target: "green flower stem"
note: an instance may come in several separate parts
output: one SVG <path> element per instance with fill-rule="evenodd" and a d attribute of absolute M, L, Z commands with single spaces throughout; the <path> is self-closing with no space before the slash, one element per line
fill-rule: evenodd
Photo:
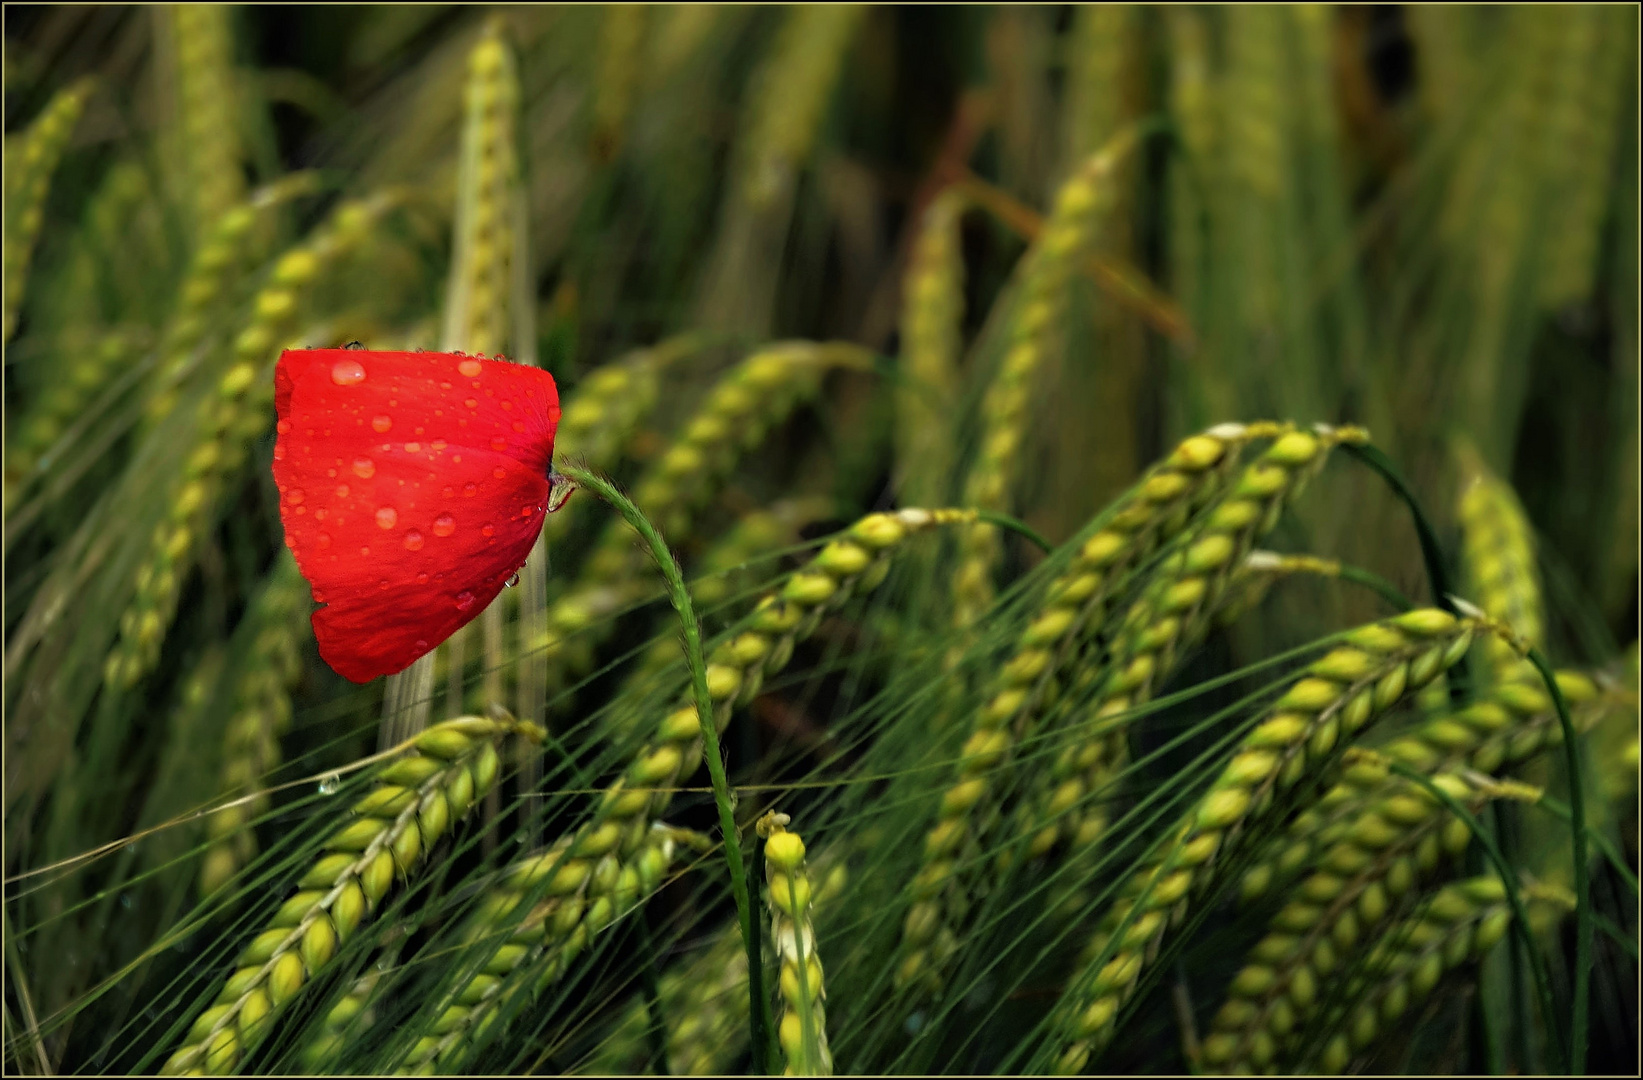
<path fill-rule="evenodd" d="M 664 577 L 671 602 L 680 618 L 703 745 L 724 838 L 725 857 L 748 960 L 750 1044 L 753 1048 L 755 1072 L 766 1073 L 763 1050 L 765 1046 L 760 1004 L 764 998 L 758 929 L 753 919 L 745 867 L 734 817 L 734 804 L 725 773 L 708 685 L 699 627 L 681 569 L 663 537 L 635 505 L 608 480 L 587 469 L 568 464 L 560 471 L 579 486 L 585 487 L 611 505 L 646 542 Z"/>
<path fill-rule="evenodd" d="M 1582 774 L 1579 762 L 1579 745 L 1567 701 L 1544 654 L 1537 648 L 1529 647 L 1527 656 L 1548 688 L 1562 729 L 1570 793 L 1569 818 L 1576 903 L 1576 943 L 1574 992 L 1568 1050 L 1569 1072 L 1577 1075 L 1583 1073 L 1587 1048 L 1588 1018 L 1593 930 L 1588 869 L 1587 833 Z"/>

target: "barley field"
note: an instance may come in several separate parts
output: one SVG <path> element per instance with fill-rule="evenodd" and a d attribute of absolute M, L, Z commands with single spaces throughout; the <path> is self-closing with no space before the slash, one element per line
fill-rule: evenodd
<path fill-rule="evenodd" d="M 4 1066 L 8 1073 L 1622 1073 L 1639 1066 L 1639 26 L 1635 7 L 1027 6 L 213 6 L 6 7 L 4 35 Z M 496 600 L 404 671 L 356 684 L 321 657 L 283 483 L 282 350 L 366 348 L 507 359 L 551 372 L 562 404 L 552 458 L 570 496 Z"/>

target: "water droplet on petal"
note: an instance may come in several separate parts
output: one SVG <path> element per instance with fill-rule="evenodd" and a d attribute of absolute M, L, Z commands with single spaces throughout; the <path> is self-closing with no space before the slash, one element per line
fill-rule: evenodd
<path fill-rule="evenodd" d="M 323 508 L 316 508 L 314 512 L 315 519 L 321 521 L 325 520 L 327 516 L 327 511 Z"/>
<path fill-rule="evenodd" d="M 520 574 L 516 571 L 507 578 L 504 582 L 504 586 L 508 588 L 512 588 L 517 586 L 520 580 Z"/>
<path fill-rule="evenodd" d="M 476 359 L 467 359 L 460 362 L 458 366 L 458 370 L 463 376 L 471 378 L 479 375 L 482 369 L 480 361 Z"/>
<path fill-rule="evenodd" d="M 494 436 L 490 441 L 491 448 L 496 451 L 500 452 L 507 450 L 507 441 L 505 437 L 501 436 Z"/>
<path fill-rule="evenodd" d="M 456 524 L 453 516 L 448 513 L 442 513 L 435 518 L 433 524 L 433 530 L 436 536 L 444 537 L 452 535 L 456 528 Z"/>
<path fill-rule="evenodd" d="M 341 786 L 341 781 L 340 774 L 336 773 L 331 773 L 323 778 L 318 785 L 318 792 L 323 795 L 330 795 L 335 793 Z"/>
<path fill-rule="evenodd" d="M 323 549 L 329 547 L 331 540 L 331 536 L 327 533 L 322 531 L 317 534 L 315 539 L 317 546 Z"/>
<path fill-rule="evenodd" d="M 417 639 L 415 646 L 416 650 L 421 653 L 425 653 L 430 647 L 428 642 L 424 639 Z"/>
<path fill-rule="evenodd" d="M 477 399 L 473 398 L 468 398 L 463 401 L 465 406 L 470 409 L 476 409 L 478 404 Z"/>
<path fill-rule="evenodd" d="M 385 578 L 379 580 L 379 590 L 387 590 L 390 586 L 390 581 Z"/>
<path fill-rule="evenodd" d="M 385 506 L 377 509 L 375 516 L 375 520 L 378 526 L 383 529 L 392 529 L 397 522 L 397 511 L 393 507 Z"/>
<path fill-rule="evenodd" d="M 292 425 L 290 421 L 282 419 L 276 422 L 276 429 L 277 433 L 282 435 L 287 434 L 292 430 Z"/>
<path fill-rule="evenodd" d="M 455 604 L 458 610 L 464 611 L 473 605 L 475 598 L 471 591 L 464 590 L 456 594 L 455 599 Z"/>
<path fill-rule="evenodd" d="M 273 452 L 273 459 L 277 461 L 284 460 L 286 456 L 286 449 L 283 443 L 276 443 Z"/>
<path fill-rule="evenodd" d="M 365 456 L 361 456 L 354 459 L 352 466 L 354 473 L 361 478 L 369 478 L 374 475 L 375 467 L 373 460 Z"/>
<path fill-rule="evenodd" d="M 444 440 L 436 439 L 431 444 L 431 449 L 436 452 L 442 451 L 446 448 L 447 444 Z"/>
<path fill-rule="evenodd" d="M 422 535 L 418 530 L 412 529 L 406 532 L 403 541 L 405 548 L 412 551 L 419 550 L 424 546 L 424 540 Z"/>
<path fill-rule="evenodd" d="M 345 498 L 350 494 L 350 489 L 348 484 L 340 484 L 336 486 L 335 492 L 338 497 Z"/>
<path fill-rule="evenodd" d="M 426 584 L 429 579 L 427 572 L 419 572 L 415 578 L 416 584 Z"/>
<path fill-rule="evenodd" d="M 515 432 L 522 433 L 527 429 L 524 423 L 520 421 L 514 421 L 511 426 Z"/>
<path fill-rule="evenodd" d="M 357 384 L 364 381 L 366 377 L 365 369 L 360 362 L 350 359 L 336 361 L 331 370 L 332 381 L 339 386 L 348 386 Z"/>
<path fill-rule="evenodd" d="M 360 549 L 360 554 L 363 556 L 369 556 L 371 549 L 367 546 L 362 546 Z"/>
<path fill-rule="evenodd" d="M 512 402 L 508 400 L 504 400 L 500 402 L 501 408 L 506 411 L 511 411 L 514 407 Z"/>
<path fill-rule="evenodd" d="M 407 453 L 418 453 L 421 449 L 421 444 L 417 442 L 406 442 L 403 447 Z"/>
<path fill-rule="evenodd" d="M 482 536 L 489 537 L 494 535 L 494 529 L 491 524 L 487 523 L 480 530 Z"/>
<path fill-rule="evenodd" d="M 386 415 L 378 415 L 372 419 L 372 426 L 373 430 L 379 433 L 386 433 L 392 428 L 392 418 Z"/>
<path fill-rule="evenodd" d="M 505 479 L 507 474 L 505 469 L 499 466 L 493 469 L 493 475 L 497 480 Z"/>
<path fill-rule="evenodd" d="M 477 485 L 471 482 L 464 485 L 463 494 L 466 497 L 474 497 L 477 493 Z"/>
<path fill-rule="evenodd" d="M 305 492 L 300 488 L 292 488 L 286 494 L 287 500 L 291 505 L 301 504 L 305 499 Z"/>

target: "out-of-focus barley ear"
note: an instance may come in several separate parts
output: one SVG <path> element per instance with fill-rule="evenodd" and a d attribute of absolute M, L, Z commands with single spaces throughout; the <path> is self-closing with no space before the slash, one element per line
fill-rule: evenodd
<path fill-rule="evenodd" d="M 598 73 L 594 83 L 592 149 L 596 162 L 607 163 L 614 159 L 619 151 L 640 75 L 642 47 L 649 18 L 647 8 L 640 5 L 612 5 L 605 9 L 599 40 Z"/>
<path fill-rule="evenodd" d="M 508 345 L 508 318 L 513 252 L 515 191 L 521 179 L 518 151 L 519 77 L 512 53 L 503 39 L 501 20 L 491 19 L 469 55 L 452 262 L 446 300 L 442 348 L 484 354 L 498 353 Z"/>
<path fill-rule="evenodd" d="M 245 202 L 230 207 L 202 232 L 187 274 L 180 288 L 180 303 L 168 322 L 160 343 L 160 362 L 151 381 L 151 395 L 145 406 L 145 423 L 151 427 L 170 413 L 176 402 L 178 385 L 199 360 L 197 352 L 211 329 L 212 312 L 236 301 L 235 290 L 250 267 L 264 257 L 275 219 L 288 202 L 316 192 L 319 180 L 314 173 L 295 173 L 256 190 Z"/>
<path fill-rule="evenodd" d="M 981 510 L 1008 511 L 1029 431 L 1030 406 L 1038 371 L 1059 344 L 1067 305 L 1068 283 L 1078 270 L 1114 199 L 1112 176 L 1135 142 L 1134 132 L 1121 135 L 1084 162 L 1061 187 L 1043 229 L 1021 266 L 1020 289 L 999 368 L 987 389 L 981 407 L 981 431 L 976 459 L 969 467 L 962 502 Z M 961 540 L 961 556 L 953 581 L 953 624 L 960 628 L 969 627 L 994 598 L 993 574 L 1003 550 L 996 526 L 982 524 Z"/>
<path fill-rule="evenodd" d="M 309 590 L 293 558 L 282 552 L 260 595 L 252 603 L 241 632 L 252 637 L 246 659 L 240 666 L 233 711 L 224 736 L 222 769 L 223 795 L 255 794 L 252 798 L 218 812 L 206 820 L 211 841 L 201 866 L 199 882 L 201 895 L 211 896 L 255 854 L 256 842 L 249 824 L 268 810 L 268 796 L 256 789 L 280 760 L 279 738 L 289 726 L 292 713 L 289 688 L 301 677 L 301 647 L 308 635 Z"/>
<path fill-rule="evenodd" d="M 961 225 L 966 203 L 959 189 L 949 187 L 929 203 L 920 225 L 903 282 L 901 326 L 901 382 L 897 396 L 897 472 L 900 497 L 911 504 L 926 505 L 945 500 L 951 482 L 958 403 L 958 365 L 962 344 L 965 272 L 961 244 Z"/>
<path fill-rule="evenodd" d="M 418 873 L 425 853 L 496 783 L 499 767 L 498 742 L 512 733 L 540 738 L 540 729 L 503 715 L 498 719 L 466 717 L 433 726 L 417 737 L 414 747 L 378 771 L 376 784 L 354 807 L 297 884 L 297 889 L 238 958 L 235 970 L 162 1068 L 163 1074 L 176 1075 L 198 1069 L 212 1073 L 229 1073 L 265 1032 L 276 1010 L 292 999 L 334 956 L 338 948 L 377 910 L 397 880 Z"/>
<path fill-rule="evenodd" d="M 174 105 L 180 138 L 181 188 L 191 212 L 190 223 L 199 243 L 222 215 L 244 198 L 245 176 L 230 7 L 216 4 L 179 4 L 154 9 L 163 42 L 161 52 L 171 67 L 165 74 L 175 93 Z"/>
<path fill-rule="evenodd" d="M 1562 742 L 1562 728 L 1543 685 L 1513 682 L 1491 687 L 1486 693 L 1457 711 L 1446 703 L 1419 724 L 1380 747 L 1385 757 L 1429 775 L 1464 767 L 1489 775 L 1526 760 Z M 1244 902 L 1251 902 L 1279 888 L 1314 863 L 1316 854 L 1342 837 L 1355 819 L 1374 803 L 1386 781 L 1385 770 L 1360 759 L 1343 770 L 1339 780 L 1276 835 L 1255 851 L 1239 887 Z M 1576 730 L 1589 731 L 1614 705 L 1589 676 L 1575 671 L 1557 672 L 1558 685 L 1572 708 Z"/>
<path fill-rule="evenodd" d="M 823 969 L 812 918 L 814 891 L 805 863 L 806 848 L 799 834 L 787 830 L 789 816 L 772 811 L 760 818 L 756 829 L 765 842 L 766 900 L 769 908 L 770 934 L 778 970 L 777 984 L 782 1008 L 775 1018 L 779 1043 L 787 1059 L 785 1075 L 832 1075 L 833 1063 L 827 1040 Z"/>
<path fill-rule="evenodd" d="M 303 1065 L 317 1073 L 334 1072 L 350 1038 L 356 1037 L 375 1022 L 375 996 L 392 968 L 394 953 L 386 955 L 352 983 L 349 988 L 327 1011 L 318 1025 L 319 1030 L 300 1052 Z"/>
<path fill-rule="evenodd" d="M 11 512 L 35 479 L 49 467 L 45 457 L 122 367 L 134 361 L 151 338 L 144 328 L 132 326 L 113 329 L 85 342 L 83 347 L 65 347 L 63 359 L 66 370 L 25 413 L 8 426 L 4 473 L 4 510 Z"/>
<path fill-rule="evenodd" d="M 503 869 L 501 882 L 479 900 L 464 937 L 473 948 L 494 947 L 483 966 L 427 1013 L 436 1020 L 428 1034 L 421 1036 L 395 1064 L 397 1070 L 416 1074 L 457 1063 L 473 1037 L 493 1024 L 492 1018 L 516 994 L 542 988 L 557 978 L 597 935 L 628 914 L 654 893 L 672 868 L 680 830 L 652 821 L 632 845 L 615 832 L 598 829 L 563 838 L 545 851 L 522 858 Z"/>
<path fill-rule="evenodd" d="M 1290 430 L 1282 434 L 1231 482 L 1225 495 L 1206 515 L 1178 538 L 1139 597 L 1122 616 L 1100 670 L 1106 683 L 1083 715 L 1099 727 L 1092 736 L 1072 741 L 1051 766 L 1055 784 L 1045 795 L 1025 805 L 1017 827 L 1031 836 L 1027 848 L 1032 856 L 1048 853 L 1062 838 L 1069 839 L 1073 858 L 1088 859 L 1107 829 L 1107 801 L 1095 796 L 1110 786 L 1128 761 L 1127 736 L 1122 718 L 1146 702 L 1207 631 L 1229 583 L 1253 545 L 1274 527 L 1286 505 L 1297 497 L 1339 443 L 1364 443 L 1369 436 L 1362 428 L 1317 426 L 1313 431 Z"/>
<path fill-rule="evenodd" d="M 1562 55 L 1555 67 L 1558 86 L 1546 119 L 1545 167 L 1552 173 L 1547 182 L 1557 194 L 1547 201 L 1546 246 L 1540 277 L 1542 305 L 1554 309 L 1591 299 L 1600 260 L 1604 223 L 1610 207 L 1617 143 L 1622 130 L 1621 106 L 1627 90 L 1627 42 L 1636 37 L 1632 18 L 1623 7 L 1591 6 L 1570 13 Z"/>
<path fill-rule="evenodd" d="M 1326 981 L 1347 966 L 1344 962 L 1414 888 L 1463 853 L 1472 840 L 1470 828 L 1418 784 L 1387 776 L 1358 816 L 1347 824 L 1343 836 L 1321 855 L 1315 871 L 1296 887 L 1234 979 L 1202 1045 L 1201 1063 L 1211 1071 L 1233 1073 L 1260 1072 L 1270 1067 L 1286 1036 L 1309 1021 L 1328 996 Z M 1491 800 L 1503 798 L 1533 803 L 1541 796 L 1539 789 L 1509 781 L 1498 782 L 1470 770 L 1437 774 L 1432 782 L 1475 815 Z"/>
<path fill-rule="evenodd" d="M 1196 900 L 1217 882 L 1256 835 L 1292 808 L 1293 792 L 1332 770 L 1342 750 L 1382 715 L 1464 656 L 1475 634 L 1488 624 L 1432 609 L 1420 609 L 1352 631 L 1337 648 L 1308 666 L 1249 733 L 1206 793 L 1166 835 L 1161 845 L 1120 888 L 1119 896 L 1084 949 L 1077 970 L 1054 1009 L 1045 1057 L 1055 1072 L 1078 1072 L 1113 1038 L 1120 1010 L 1135 992 L 1145 967 L 1155 959 L 1169 931 L 1186 917 Z"/>
<path fill-rule="evenodd" d="M 1516 494 L 1507 483 L 1490 472 L 1475 449 L 1463 444 L 1458 452 L 1463 473 L 1458 515 L 1462 530 L 1462 560 L 1476 600 L 1481 609 L 1502 620 L 1532 646 L 1545 642 L 1542 592 L 1536 568 L 1533 528 Z M 1538 673 L 1504 639 L 1491 635 L 1482 644 L 1492 673 L 1498 681 L 1539 681 Z"/>
<path fill-rule="evenodd" d="M 0 341 L 9 341 L 15 331 L 28 279 L 29 264 L 43 222 L 46 200 L 52 177 L 93 90 L 93 82 L 84 79 L 57 93 L 15 144 L 9 139 L 5 149 L 6 194 L 4 212 L 4 241 L 0 251 L 3 273 L 3 312 L 0 316 Z"/>
<path fill-rule="evenodd" d="M 840 344 L 788 342 L 763 347 L 720 379 L 679 437 L 643 475 L 633 490 L 634 501 L 665 536 L 680 538 L 692 535 L 696 514 L 717 491 L 743 455 L 757 447 L 765 433 L 787 416 L 796 406 L 819 391 L 822 376 L 833 367 L 865 367 L 869 359 L 859 347 Z M 613 628 L 606 616 L 651 593 L 655 589 L 653 564 L 647 553 L 634 545 L 630 529 L 621 521 L 613 521 L 604 531 L 585 564 L 576 588 L 549 608 L 547 634 L 531 645 L 549 657 L 549 686 L 559 685 L 592 661 L 593 650 Z M 574 635 L 575 643 L 568 649 L 564 643 Z"/>
<path fill-rule="evenodd" d="M 782 24 L 742 94 L 742 119 L 721 210 L 721 224 L 707 258 L 696 305 L 696 325 L 748 335 L 756 340 L 770 335 L 778 274 L 789 231 L 798 182 L 820 138 L 828 108 L 845 67 L 845 57 L 864 15 L 862 4 L 796 5 L 781 11 Z"/>
<path fill-rule="evenodd" d="M 245 463 L 251 442 L 266 431 L 273 389 L 270 365 L 291 341 L 305 303 L 323 272 L 356 248 L 397 200 L 393 194 L 384 193 L 340 206 L 325 227 L 283 255 L 253 302 L 252 319 L 234 339 L 232 364 L 201 401 L 196 443 L 169 492 L 170 511 L 152 535 L 149 553 L 138 572 L 136 593 L 120 620 L 120 637 L 105 662 L 105 681 L 112 686 L 129 690 L 154 667 L 176 610 L 177 596 L 207 531 L 216 524 L 219 502 Z"/>
<path fill-rule="evenodd" d="M 1292 1033 L 1275 1057 L 1274 1069 L 1302 1074 L 1342 1074 L 1394 1031 L 1432 993 L 1445 973 L 1483 957 L 1507 934 L 1513 916 L 1504 885 L 1498 877 L 1486 875 L 1446 885 L 1430 894 L 1412 914 L 1389 926 L 1378 938 L 1362 947 L 1364 961 L 1334 998 L 1339 1003 L 1306 1028 Z M 1571 894 L 1543 885 L 1529 884 L 1522 889 L 1531 913 L 1541 908 L 1568 912 L 1575 905 Z"/>
<path fill-rule="evenodd" d="M 1247 441 L 1282 432 L 1276 424 L 1223 425 L 1185 440 L 1103 515 L 1104 524 L 1079 548 L 1070 565 L 1049 588 L 1044 608 L 1029 621 L 1012 656 L 999 670 L 970 723 L 971 733 L 923 849 L 921 866 L 912 883 L 915 898 L 903 925 L 902 955 L 895 974 L 899 984 L 920 983 L 932 991 L 940 984 L 947 961 L 956 954 L 959 930 L 974 884 L 954 868 L 977 862 L 986 840 L 982 830 L 995 808 L 991 777 L 1018 739 L 1035 731 L 1057 681 L 1063 677 L 1079 646 L 1102 630 L 1110 607 L 1127 575 L 1182 529 L 1222 490 Z"/>
<path fill-rule="evenodd" d="M 865 11 L 862 5 L 795 6 L 784 13 L 784 23 L 762 70 L 754 77 L 752 101 L 753 111 L 742 180 L 746 201 L 756 206 L 772 202 L 797 181 L 797 174 L 813 148 L 848 48 Z"/>

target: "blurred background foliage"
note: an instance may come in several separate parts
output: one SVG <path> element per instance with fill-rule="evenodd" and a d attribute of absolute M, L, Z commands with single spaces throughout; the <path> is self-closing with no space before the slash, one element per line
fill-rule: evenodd
<path fill-rule="evenodd" d="M 1538 7 L 14 7 L 6 8 L 4 74 L 6 1063 L 27 1071 L 440 1068 L 726 1070 L 748 1065 L 744 956 L 725 947 L 726 885 L 700 791 L 678 796 L 671 833 L 628 830 L 607 881 L 563 897 L 517 867 L 537 845 L 573 864 L 605 819 L 587 792 L 676 748 L 647 738 L 685 680 L 658 586 L 622 526 L 584 495 L 553 520 L 524 580 L 466 633 L 387 687 L 343 684 L 313 651 L 307 589 L 284 554 L 272 478 L 271 363 L 282 346 L 343 344 L 501 353 L 551 370 L 567 405 L 559 448 L 622 480 L 681 556 L 712 634 L 733 626 L 764 588 L 823 577 L 856 592 L 848 555 L 786 580 L 818 540 L 875 509 L 959 505 L 1018 515 L 1056 550 L 983 525 L 914 543 L 872 605 L 813 617 L 723 723 L 744 826 L 773 807 L 809 842 L 828 997 L 795 1064 L 839 1054 L 841 1071 L 1065 1068 L 1071 938 L 1096 928 L 1113 871 L 1055 850 L 1079 881 L 1004 858 L 1015 841 L 994 832 L 967 849 L 989 872 L 957 912 L 959 975 L 935 996 L 890 969 L 914 948 L 899 936 L 954 764 L 995 781 L 1004 816 L 1069 782 L 1053 751 L 978 761 L 963 734 L 1021 637 L 1108 507 L 1184 438 L 1226 421 L 1361 424 L 1404 474 L 1447 550 L 1457 588 L 1580 676 L 1592 822 L 1615 850 L 1596 872 L 1591 1067 L 1635 1063 L 1639 297 L 1637 12 L 1631 5 Z M 1353 1003 L 1281 1027 L 1279 1065 L 1458 1071 L 1553 1069 L 1580 974 L 1573 925 L 1547 897 L 1569 888 L 1567 826 L 1543 810 L 1498 806 L 1490 820 L 1536 904 L 1537 947 L 1464 967 L 1403 1031 L 1388 1021 L 1334 1058 Z M 1182 635 L 1169 709 L 1137 720 L 1130 743 L 1171 753 L 1082 790 L 1100 806 L 1127 800 L 1140 780 L 1191 795 L 1272 658 L 1386 613 L 1375 594 L 1311 579 L 1278 588 L 1251 570 L 1216 623 Z M 496 706 L 551 733 L 545 753 L 505 726 L 439 753 L 438 790 L 454 793 L 499 744 L 501 779 L 463 827 L 421 817 L 424 851 L 395 851 L 405 888 L 374 896 L 358 937 L 338 912 L 276 920 L 354 794 L 382 776 L 349 765 L 447 716 Z M 1248 907 L 1171 945 L 1169 976 L 1126 1006 L 1127 1037 L 1102 1066 L 1173 1071 L 1219 1063 L 1200 1036 L 1271 911 Z M 1270 545 L 1370 569 L 1416 601 L 1431 598 L 1420 547 L 1403 506 L 1370 471 L 1334 466 L 1275 527 Z M 1072 731 L 1127 633 L 1115 615 L 1057 683 L 1071 688 L 1042 730 Z M 1473 676 L 1404 708 L 1410 725 L 1520 682 L 1510 657 L 1476 649 Z M 222 982 L 269 918 L 302 934 L 247 965 L 275 989 Z M 1501 902 L 1459 886 L 1407 895 L 1403 918 Z M 1522 763 L 1519 778 L 1569 798 L 1560 757 Z M 1139 548 L 1114 611 L 1168 571 Z M 1556 1022 L 1535 1011 L 1530 955 L 1549 958 Z M 1024 930 L 1000 897 L 1024 897 L 1063 914 Z M 646 783 L 693 783 L 691 749 Z M 276 1038 L 248 1015 L 288 1009 Z M 613 898 L 597 925 L 577 923 L 596 896 Z M 516 911 L 499 938 L 470 928 Z"/>

